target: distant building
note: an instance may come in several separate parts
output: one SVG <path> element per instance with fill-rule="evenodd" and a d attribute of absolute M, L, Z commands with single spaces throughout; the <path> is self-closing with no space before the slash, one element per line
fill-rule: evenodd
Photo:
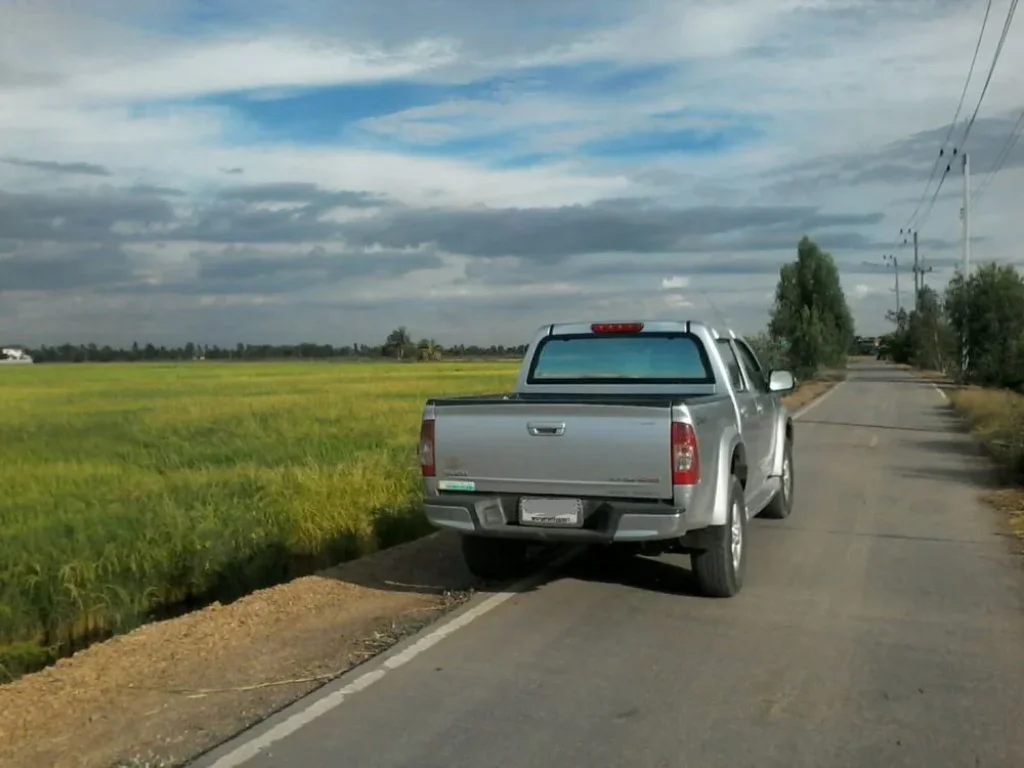
<path fill-rule="evenodd" d="M 0 348 L 0 364 L 30 364 L 34 362 L 32 358 L 22 349 L 10 347 Z"/>

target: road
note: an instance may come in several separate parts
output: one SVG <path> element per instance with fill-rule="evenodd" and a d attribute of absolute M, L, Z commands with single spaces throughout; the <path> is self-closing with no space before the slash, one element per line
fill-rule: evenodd
<path fill-rule="evenodd" d="M 913 768 L 1024 766 L 1024 580 L 1018 556 L 1000 530 L 999 516 L 977 499 L 991 473 L 967 437 L 958 431 L 938 390 L 890 367 L 874 364 L 854 367 L 848 380 L 800 419 L 795 440 L 796 498 L 794 513 L 786 521 L 754 521 L 746 587 L 734 600 L 709 600 L 692 596 L 687 557 L 641 558 L 614 569 L 576 561 L 533 589 L 506 600 L 419 653 L 413 647 L 368 687 L 345 680 L 211 754 L 203 765 L 408 768 L 666 767 Z M 264 739 L 261 753 L 242 763 L 255 739 Z"/>

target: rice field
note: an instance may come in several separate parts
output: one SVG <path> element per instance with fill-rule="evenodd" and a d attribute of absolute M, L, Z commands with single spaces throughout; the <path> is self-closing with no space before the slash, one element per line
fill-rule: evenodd
<path fill-rule="evenodd" d="M 497 392 L 512 386 L 516 363 L 501 361 L 477 363 L 210 363 L 11 366 L 0 371 L 0 679 L 38 667 L 97 638 L 128 629 L 164 613 L 218 599 L 226 600 L 326 564 L 350 559 L 429 531 L 419 509 L 415 447 L 422 401 L 429 396 Z"/>

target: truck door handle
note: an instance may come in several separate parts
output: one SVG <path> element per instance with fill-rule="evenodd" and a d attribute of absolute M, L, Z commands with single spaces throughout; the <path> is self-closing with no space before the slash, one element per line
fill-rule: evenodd
<path fill-rule="evenodd" d="M 565 433 L 566 423 L 527 423 L 527 429 L 530 435 L 537 436 L 560 436 Z"/>

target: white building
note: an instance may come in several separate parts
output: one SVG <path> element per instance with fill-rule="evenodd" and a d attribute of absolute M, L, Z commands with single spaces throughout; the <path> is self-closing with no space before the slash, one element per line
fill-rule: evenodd
<path fill-rule="evenodd" d="M 0 364 L 29 364 L 33 363 L 33 359 L 26 353 L 22 350 L 17 348 L 0 348 Z"/>

